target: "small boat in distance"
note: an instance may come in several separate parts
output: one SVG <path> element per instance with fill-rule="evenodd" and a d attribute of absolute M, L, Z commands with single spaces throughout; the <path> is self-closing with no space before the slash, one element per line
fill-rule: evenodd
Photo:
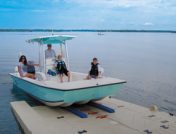
<path fill-rule="evenodd" d="M 62 53 L 60 54 L 64 55 L 65 60 L 68 68 L 69 66 L 69 60 L 66 41 L 71 40 L 76 37 L 75 36 L 65 35 L 51 35 L 53 36 L 48 36 L 31 39 L 26 42 L 31 43 L 33 43 L 33 45 L 39 44 L 39 71 L 36 72 L 36 79 L 32 79 L 25 77 L 20 77 L 19 73 L 17 71 L 13 73 L 10 73 L 12 79 L 15 86 L 21 89 L 28 94 L 36 99 L 49 106 L 67 106 L 71 105 L 75 103 L 82 104 L 88 103 L 90 101 L 95 101 L 114 94 L 119 90 L 120 90 L 122 86 L 127 81 L 103 76 L 102 77 L 97 79 L 85 80 L 87 74 L 82 73 L 78 72 L 72 72 L 71 70 L 71 80 L 70 82 L 66 82 L 60 83 L 57 76 L 48 75 L 47 72 L 50 67 L 52 67 L 53 63 L 52 65 L 53 60 L 47 60 L 45 59 L 44 48 L 43 46 L 47 44 L 59 45 Z"/>
<path fill-rule="evenodd" d="M 99 37 L 100 36 L 105 34 L 104 33 L 98 32 Z"/>

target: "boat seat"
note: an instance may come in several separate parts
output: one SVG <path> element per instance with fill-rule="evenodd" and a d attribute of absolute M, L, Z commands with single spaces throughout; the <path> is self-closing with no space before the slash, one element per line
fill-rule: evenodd
<path fill-rule="evenodd" d="M 36 75 L 36 79 L 40 81 L 44 81 L 47 80 L 46 75 L 44 73 L 40 72 L 36 72 L 35 77 Z"/>
<path fill-rule="evenodd" d="M 17 76 L 20 77 L 20 75 L 18 71 L 18 66 L 15 66 L 14 70 Z"/>
<path fill-rule="evenodd" d="M 35 77 L 36 75 L 36 79 L 40 81 L 47 80 L 47 79 L 44 73 L 40 72 L 36 72 Z M 18 71 L 18 67 L 17 65 L 14 69 L 17 76 L 20 77 L 20 75 Z"/>
<path fill-rule="evenodd" d="M 99 70 L 100 74 L 98 75 L 101 77 L 103 77 L 104 72 L 104 68 L 100 67 Z"/>
<path fill-rule="evenodd" d="M 46 68 L 46 72 L 47 74 L 48 70 L 55 70 L 55 59 L 51 58 L 49 58 L 45 60 Z"/>

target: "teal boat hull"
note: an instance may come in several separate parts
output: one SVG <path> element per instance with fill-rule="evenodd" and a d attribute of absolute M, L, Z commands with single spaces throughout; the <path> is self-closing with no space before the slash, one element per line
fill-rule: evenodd
<path fill-rule="evenodd" d="M 11 75 L 11 76 L 13 80 L 13 84 L 17 87 L 21 89 L 28 94 L 38 100 L 50 106 L 56 106 L 60 105 L 62 106 L 66 106 L 70 105 L 74 103 L 82 103 L 100 99 L 114 94 L 119 90 L 121 89 L 123 83 L 115 84 L 104 85 L 93 87 L 84 88 L 71 90 L 63 90 L 55 89 L 37 85 L 21 78 Z"/>

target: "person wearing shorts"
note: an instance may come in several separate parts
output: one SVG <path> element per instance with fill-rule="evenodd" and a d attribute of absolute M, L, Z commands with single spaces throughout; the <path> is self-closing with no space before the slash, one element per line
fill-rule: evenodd
<path fill-rule="evenodd" d="M 58 61 L 56 61 L 57 65 L 56 67 L 56 71 L 61 83 L 63 82 L 63 78 L 64 74 L 68 77 L 68 83 L 70 80 L 70 73 L 67 69 L 65 62 L 62 60 L 62 56 L 60 55 L 58 55 Z"/>
<path fill-rule="evenodd" d="M 35 79 L 35 74 L 28 72 L 28 64 L 26 56 L 22 55 L 21 57 L 20 55 L 18 67 L 18 71 L 20 75 L 20 77 L 26 77 L 30 78 Z"/>

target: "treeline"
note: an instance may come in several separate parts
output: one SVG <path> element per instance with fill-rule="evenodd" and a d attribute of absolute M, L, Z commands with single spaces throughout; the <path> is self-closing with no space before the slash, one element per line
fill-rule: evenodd
<path fill-rule="evenodd" d="M 104 30 L 88 29 L 0 29 L 0 32 L 152 32 L 167 33 L 176 33 L 176 31 L 172 30 L 174 31 L 170 30 Z"/>

